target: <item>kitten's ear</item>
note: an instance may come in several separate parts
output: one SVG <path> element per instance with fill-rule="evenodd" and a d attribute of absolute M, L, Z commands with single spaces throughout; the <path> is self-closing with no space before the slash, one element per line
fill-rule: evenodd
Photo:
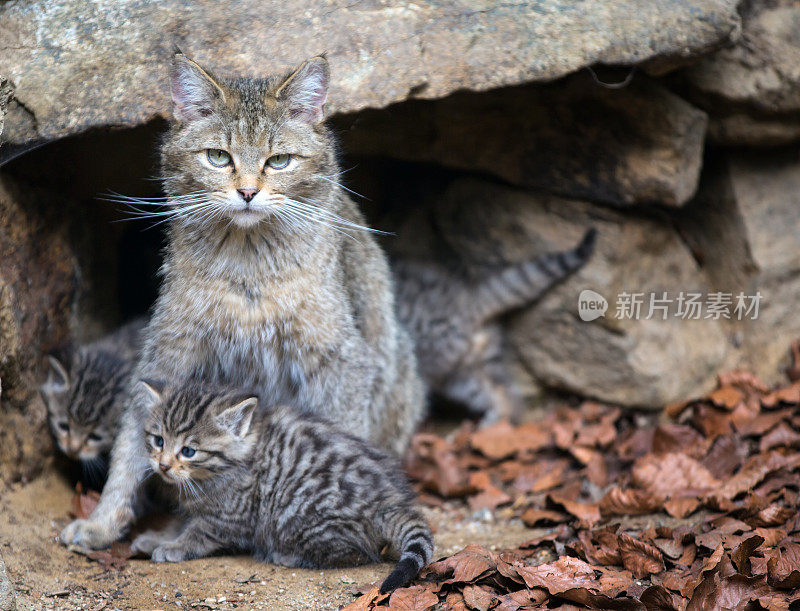
<path fill-rule="evenodd" d="M 52 395 L 66 392 L 69 386 L 69 375 L 66 367 L 59 359 L 52 355 L 48 355 L 48 359 L 50 367 L 48 373 L 47 381 L 41 387 L 42 392 L 46 395 Z"/>
<path fill-rule="evenodd" d="M 173 105 L 173 115 L 180 121 L 190 121 L 211 115 L 216 104 L 225 99 L 225 94 L 223 89 L 212 76 L 195 62 L 181 53 L 176 53 L 173 59 L 170 82 Z"/>
<path fill-rule="evenodd" d="M 249 397 L 222 411 L 217 417 L 217 421 L 220 426 L 226 429 L 235 437 L 242 438 L 246 436 L 249 431 L 254 411 L 258 404 L 258 397 Z"/>
<path fill-rule="evenodd" d="M 152 407 L 152 406 L 162 402 L 163 400 L 162 394 L 165 386 L 163 382 L 149 379 L 139 379 L 138 386 L 144 393 L 148 407 Z"/>
<path fill-rule="evenodd" d="M 329 80 L 329 69 L 327 60 L 322 56 L 317 56 L 306 61 L 286 79 L 276 92 L 276 98 L 288 101 L 290 116 L 311 123 L 318 123 L 324 119 L 324 106 L 327 99 Z"/>

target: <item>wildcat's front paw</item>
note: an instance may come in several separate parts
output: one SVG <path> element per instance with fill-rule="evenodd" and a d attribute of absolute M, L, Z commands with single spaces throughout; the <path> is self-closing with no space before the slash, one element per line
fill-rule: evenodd
<path fill-rule="evenodd" d="M 143 533 L 135 538 L 131 544 L 130 549 L 134 553 L 140 552 L 151 557 L 155 549 L 163 544 L 163 538 L 158 537 L 151 533 Z"/>
<path fill-rule="evenodd" d="M 181 547 L 167 545 L 163 545 L 154 549 L 151 555 L 152 562 L 178 562 L 190 559 L 190 555 Z"/>
<path fill-rule="evenodd" d="M 89 519 L 78 519 L 67 525 L 62 531 L 60 535 L 60 540 L 63 545 L 74 545 L 87 548 L 95 549 L 99 549 L 107 547 L 119 537 L 119 533 L 114 531 L 106 525 Z"/>

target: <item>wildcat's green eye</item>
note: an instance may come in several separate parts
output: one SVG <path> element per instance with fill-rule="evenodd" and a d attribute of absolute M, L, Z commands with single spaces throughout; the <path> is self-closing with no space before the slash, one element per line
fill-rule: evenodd
<path fill-rule="evenodd" d="M 289 164 L 291 160 L 292 156 L 289 154 L 279 154 L 271 157 L 267 160 L 267 164 L 270 168 L 278 170 L 286 168 Z"/>
<path fill-rule="evenodd" d="M 195 455 L 196 451 L 196 450 L 190 447 L 186 446 L 184 446 L 181 451 L 181 453 L 184 457 L 189 458 L 193 457 Z"/>
<path fill-rule="evenodd" d="M 216 167 L 225 167 L 231 163 L 231 157 L 226 151 L 219 149 L 207 149 L 207 158 L 210 164 Z"/>

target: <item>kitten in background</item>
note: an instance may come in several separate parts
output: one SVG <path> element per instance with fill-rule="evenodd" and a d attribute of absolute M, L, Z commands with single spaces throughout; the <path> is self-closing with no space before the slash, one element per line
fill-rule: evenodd
<path fill-rule="evenodd" d="M 517 420 L 524 406 L 512 376 L 500 318 L 505 314 L 532 303 L 553 286 L 584 265 L 593 252 L 596 231 L 591 228 L 573 250 L 548 253 L 527 261 L 499 269 L 477 282 L 471 281 L 444 257 L 440 259 L 404 257 L 393 260 L 398 316 L 414 340 L 420 374 L 432 391 L 453 402 L 464 405 L 474 413 L 481 416 L 485 425 L 501 419 Z"/>
<path fill-rule="evenodd" d="M 59 450 L 69 458 L 81 464 L 84 483 L 100 490 L 105 479 L 107 458 L 118 432 L 128 383 L 136 361 L 141 343 L 141 333 L 146 323 L 145 319 L 137 319 L 95 342 L 75 348 L 67 346 L 50 355 L 48 377 L 40 389 L 48 410 L 50 427 Z"/>
<path fill-rule="evenodd" d="M 132 549 L 150 554 L 154 561 L 179 561 L 206 556 L 220 550 L 249 551 L 262 560 L 293 567 L 318 568 L 349 566 L 378 561 L 382 549 L 387 543 L 400 559 L 380 589 L 384 593 L 406 584 L 432 559 L 433 543 L 430 529 L 414 505 L 414 497 L 397 460 L 355 436 L 340 431 L 328 423 L 288 407 L 260 408 L 256 396 L 192 384 L 165 388 L 158 382 L 140 382 L 151 404 L 145 429 L 151 469 L 178 489 L 179 507 L 184 523 L 180 533 L 170 528 L 163 534 L 148 532 L 133 541 Z"/>

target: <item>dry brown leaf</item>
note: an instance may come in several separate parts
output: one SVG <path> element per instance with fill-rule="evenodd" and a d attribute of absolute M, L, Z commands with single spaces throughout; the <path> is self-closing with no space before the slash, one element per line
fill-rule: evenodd
<path fill-rule="evenodd" d="M 782 588 L 800 588 L 800 544 L 793 542 L 785 542 L 774 548 L 765 551 L 764 555 L 767 560 L 767 567 L 770 583 Z"/>
<path fill-rule="evenodd" d="M 378 603 L 388 598 L 388 595 L 381 595 L 379 591 L 379 587 L 375 586 L 345 607 L 340 610 L 343 611 L 367 611 L 372 608 L 373 604 Z"/>
<path fill-rule="evenodd" d="M 498 597 L 498 604 L 495 608 L 495 611 L 516 611 L 520 609 L 525 609 L 536 608 L 549 599 L 549 595 L 544 589 L 534 588 L 509 593 Z"/>
<path fill-rule="evenodd" d="M 560 595 L 570 589 L 584 587 L 589 588 L 593 586 L 595 579 L 593 568 L 585 562 L 576 558 L 565 556 L 551 563 L 541 564 L 537 566 L 515 566 L 519 574 L 524 580 L 527 586 L 531 588 L 544 588 L 553 595 Z"/>
<path fill-rule="evenodd" d="M 637 579 L 644 579 L 654 573 L 659 573 L 665 569 L 661 551 L 653 545 L 637 540 L 627 534 L 623 533 L 618 536 L 619 544 L 619 550 L 623 565 L 626 569 L 630 570 Z"/>
<path fill-rule="evenodd" d="M 535 451 L 550 445 L 550 437 L 539 425 L 531 423 L 515 427 L 506 421 L 502 421 L 474 432 L 470 437 L 470 445 L 476 450 L 488 458 L 495 460 L 500 460 L 514 455 L 520 452 Z"/>
<path fill-rule="evenodd" d="M 89 518 L 100 500 L 100 493 L 93 490 L 89 490 L 84 493 L 81 482 L 77 482 L 75 492 L 72 498 L 72 507 L 70 514 L 73 518 L 80 519 L 85 519 Z"/>
<path fill-rule="evenodd" d="M 708 400 L 712 402 L 716 406 L 724 408 L 730 411 L 734 409 L 740 402 L 744 400 L 744 393 L 732 385 L 725 385 L 727 386 L 722 386 L 714 391 L 708 396 Z"/>
<path fill-rule="evenodd" d="M 634 484 L 652 493 L 656 496 L 667 497 L 690 490 L 703 491 L 719 487 L 720 483 L 705 467 L 696 460 L 682 453 L 668 453 L 660 455 L 650 454 L 639 459 L 634 463 L 632 473 Z"/>
<path fill-rule="evenodd" d="M 770 408 L 782 403 L 789 404 L 796 404 L 800 403 L 800 382 L 796 382 L 791 385 L 777 390 L 761 398 L 761 402 L 764 407 Z"/>
<path fill-rule="evenodd" d="M 493 605 L 497 598 L 494 592 L 483 586 L 471 585 L 466 585 L 463 590 L 463 598 L 468 608 L 478 611 L 488 611 Z"/>
<path fill-rule="evenodd" d="M 772 590 L 761 577 L 749 578 L 739 575 L 722 577 L 718 572 L 714 572 L 704 578 L 695 589 L 687 606 L 687 611 L 719 611 L 723 609 L 740 610 L 744 611 L 750 601 L 762 601 L 770 597 Z"/>
<path fill-rule="evenodd" d="M 599 507 L 602 516 L 607 517 L 623 515 L 642 515 L 655 512 L 663 506 L 663 499 L 657 498 L 651 493 L 645 491 L 632 489 L 622 489 L 614 487 L 600 500 Z"/>
<path fill-rule="evenodd" d="M 421 576 L 432 575 L 439 577 L 450 577 L 453 582 L 472 582 L 485 573 L 492 571 L 496 569 L 495 557 L 493 553 L 479 545 L 470 545 L 454 555 L 431 564 L 423 569 Z"/>
<path fill-rule="evenodd" d="M 673 594 L 663 586 L 653 585 L 646 589 L 639 599 L 644 604 L 647 611 L 679 611 L 681 608 L 681 601 Z"/>
<path fill-rule="evenodd" d="M 412 611 L 426 611 L 438 604 L 438 596 L 431 591 L 428 587 L 421 585 L 414 585 L 408 587 L 395 590 L 391 595 L 389 599 L 389 607 L 392 609 Z"/>
<path fill-rule="evenodd" d="M 781 447 L 796 447 L 800 446 L 800 434 L 790 427 L 784 422 L 780 422 L 778 425 L 761 438 L 759 446 L 761 452 L 766 452 L 774 448 Z"/>
<path fill-rule="evenodd" d="M 449 592 L 445 599 L 444 608 L 450 611 L 468 611 L 468 608 L 465 602 L 463 594 L 459 592 Z"/>
<path fill-rule="evenodd" d="M 553 523 L 558 524 L 566 521 L 570 518 L 568 515 L 560 512 L 549 510 L 543 510 L 532 507 L 524 511 L 521 518 L 525 525 L 531 528 L 544 523 Z"/>
<path fill-rule="evenodd" d="M 699 499 L 695 497 L 685 497 L 683 498 L 672 498 L 664 503 L 664 508 L 669 515 L 678 518 L 684 518 L 688 516 L 692 513 L 699 507 L 701 503 Z"/>
<path fill-rule="evenodd" d="M 753 392 L 763 394 L 770 392 L 769 387 L 757 376 L 751 372 L 740 370 L 732 370 L 734 371 L 724 372 L 718 376 L 718 386 L 735 386 L 747 392 Z"/>
<path fill-rule="evenodd" d="M 747 523 L 755 527 L 769 527 L 782 525 L 788 520 L 797 514 L 797 508 L 793 509 L 774 503 L 761 510 L 754 516 L 746 519 Z"/>

